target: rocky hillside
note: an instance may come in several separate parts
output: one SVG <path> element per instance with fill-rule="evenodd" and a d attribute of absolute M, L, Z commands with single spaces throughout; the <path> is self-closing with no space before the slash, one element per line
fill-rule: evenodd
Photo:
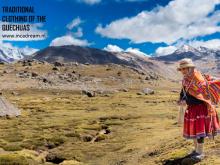
<path fill-rule="evenodd" d="M 113 64 L 93 65 L 88 64 L 68 63 L 63 63 L 59 62 L 49 63 L 44 61 L 32 60 L 22 60 L 15 63 L 7 64 L 0 64 L 0 81 L 2 89 L 15 89 L 26 88 L 49 89 L 75 90 L 80 91 L 86 89 L 91 89 L 101 91 L 107 91 L 121 90 L 124 88 L 139 86 L 146 84 L 156 84 L 158 80 L 163 81 L 167 81 L 153 72 L 147 73 L 142 72 L 134 68 L 124 65 Z"/>
<path fill-rule="evenodd" d="M 74 46 L 72 45 L 70 46 L 49 47 L 40 51 L 39 51 L 32 56 L 32 59 L 34 59 L 46 61 L 50 63 L 56 62 L 56 61 L 69 63 L 70 62 L 75 62 L 85 64 L 110 64 L 110 63 L 114 64 L 125 65 L 134 69 L 136 69 L 147 74 L 151 74 L 153 73 L 161 77 L 167 78 L 171 79 L 176 77 L 175 72 L 173 66 L 168 66 L 163 62 L 157 60 L 151 59 L 148 57 L 126 52 L 108 52 L 103 50 L 85 47 Z"/>
<path fill-rule="evenodd" d="M 56 61 L 63 62 L 76 62 L 86 64 L 86 63 L 93 64 L 105 64 L 110 62 L 117 64 L 126 64 L 127 62 L 118 58 L 111 53 L 106 51 L 98 50 L 100 49 L 89 48 L 77 46 L 70 45 L 72 46 L 65 46 L 49 47 L 37 52 L 33 55 L 33 59 L 41 60 L 46 61 L 52 63 Z"/>

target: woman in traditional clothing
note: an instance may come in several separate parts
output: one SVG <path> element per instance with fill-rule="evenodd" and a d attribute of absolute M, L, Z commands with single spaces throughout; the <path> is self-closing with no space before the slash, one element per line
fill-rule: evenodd
<path fill-rule="evenodd" d="M 190 153 L 191 158 L 201 161 L 204 157 L 203 149 L 204 143 L 204 137 L 213 137 L 219 133 L 220 133 L 219 121 L 215 107 L 215 106 L 220 100 L 220 81 L 213 79 L 207 75 L 202 75 L 199 71 L 195 69 L 195 65 L 193 63 L 191 59 L 185 58 L 180 61 L 177 70 L 181 72 L 183 76 L 182 85 L 182 89 L 180 94 L 180 98 L 178 104 L 182 106 L 187 103 L 187 106 L 184 117 L 183 136 L 188 139 L 193 139 L 195 148 L 192 153 Z"/>

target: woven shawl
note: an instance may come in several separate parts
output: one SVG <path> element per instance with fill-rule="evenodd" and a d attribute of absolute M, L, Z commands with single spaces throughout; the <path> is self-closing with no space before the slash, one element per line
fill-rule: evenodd
<path fill-rule="evenodd" d="M 207 75 L 202 75 L 200 71 L 194 70 L 194 72 L 189 75 L 185 76 L 184 77 L 182 83 L 183 86 L 186 91 L 187 92 L 191 95 L 195 97 L 200 100 L 204 101 L 207 105 L 209 111 L 209 115 L 216 110 L 215 109 L 215 105 L 219 103 L 220 101 L 220 79 L 213 79 L 211 76 Z"/>

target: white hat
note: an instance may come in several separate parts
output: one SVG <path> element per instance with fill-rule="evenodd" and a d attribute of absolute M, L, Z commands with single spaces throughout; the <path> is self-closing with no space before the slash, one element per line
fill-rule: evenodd
<path fill-rule="evenodd" d="M 179 66 L 177 68 L 178 72 L 179 71 L 183 68 L 188 68 L 193 67 L 194 69 L 195 66 L 191 59 L 189 58 L 185 58 L 179 61 Z"/>

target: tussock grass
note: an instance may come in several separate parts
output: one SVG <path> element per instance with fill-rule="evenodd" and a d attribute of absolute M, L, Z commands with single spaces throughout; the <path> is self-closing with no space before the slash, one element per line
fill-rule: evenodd
<path fill-rule="evenodd" d="M 156 91 L 154 95 L 137 95 L 137 90 L 131 90 L 128 92 L 120 92 L 112 94 L 108 97 L 103 97 L 99 96 L 92 98 L 86 97 L 77 92 L 69 91 L 24 89 L 19 91 L 20 95 L 16 96 L 10 94 L 11 91 L 5 91 L 6 97 L 17 105 L 22 111 L 22 115 L 18 118 L 13 118 L 9 120 L 0 117 L 0 147 L 9 152 L 1 157 L 0 160 L 5 161 L 7 160 L 20 162 L 24 164 L 32 160 L 40 164 L 49 164 L 32 155 L 30 160 L 27 155 L 18 154 L 23 149 L 48 151 L 50 153 L 55 155 L 59 158 L 65 159 L 66 162 L 71 161 L 81 164 L 115 164 L 121 162 L 128 164 L 160 164 L 163 160 L 170 159 L 174 159 L 185 155 L 190 150 L 192 143 L 183 139 L 182 136 L 181 128 L 176 125 L 177 107 L 175 102 L 178 98 L 178 94 L 171 92 L 167 89 L 156 87 L 153 89 Z M 110 129 L 110 134 L 98 135 L 98 140 L 92 143 L 88 141 L 83 141 L 83 136 L 94 137 L 100 132 L 99 131 L 106 128 Z M 210 143 L 206 146 L 210 151 L 215 150 L 214 145 Z M 213 154 L 207 161 L 215 162 L 214 157 L 219 154 Z M 216 138 L 216 145 L 219 146 L 220 138 Z M 56 96 L 54 93 L 60 93 Z"/>
<path fill-rule="evenodd" d="M 16 165 L 14 164 L 19 165 L 29 165 L 31 163 L 34 165 L 34 164 L 37 165 L 37 162 L 32 161 L 32 162 L 27 159 L 23 156 L 21 156 L 17 154 L 4 154 L 0 155 L 0 165 Z"/>

